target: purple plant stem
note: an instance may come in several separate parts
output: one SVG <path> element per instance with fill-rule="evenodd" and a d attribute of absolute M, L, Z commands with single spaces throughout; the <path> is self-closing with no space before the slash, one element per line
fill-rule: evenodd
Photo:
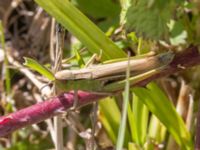
<path fill-rule="evenodd" d="M 10 114 L 6 116 L 0 117 L 0 136 L 4 136 L 20 128 L 33 124 L 38 123 L 48 118 L 50 118 L 57 115 L 62 113 L 69 108 L 73 106 L 74 98 L 74 93 L 72 92 L 67 92 L 69 93 L 64 93 L 56 97 L 51 98 L 48 100 L 31 106 Z M 105 95 L 100 95 L 79 91 L 78 94 L 79 106 L 85 105 L 92 101 L 95 101 L 101 98 L 105 97 Z"/>
<path fill-rule="evenodd" d="M 64 93 L 56 97 L 50 99 L 44 102 L 36 104 L 5 116 L 0 117 L 0 136 L 4 136 L 14 131 L 23 127 L 25 127 L 32 124 L 38 123 L 46 119 L 62 113 L 63 112 L 73 106 L 74 98 L 74 93 L 72 92 L 67 92 L 69 93 Z M 184 69 L 180 69 L 184 67 L 186 68 L 194 66 L 200 64 L 200 55 L 198 51 L 197 47 L 191 47 L 176 55 L 174 59 L 165 70 L 161 71 L 160 73 L 153 76 L 139 83 L 137 83 L 137 86 L 143 86 L 149 82 L 160 77 L 163 77 L 170 74 L 183 70 Z M 105 97 L 109 95 L 101 95 L 87 92 L 79 91 L 78 92 L 78 106 L 82 106 L 93 102 Z"/>

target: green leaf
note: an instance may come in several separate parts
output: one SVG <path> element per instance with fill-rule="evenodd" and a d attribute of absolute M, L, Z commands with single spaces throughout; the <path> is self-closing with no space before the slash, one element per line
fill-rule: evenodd
<path fill-rule="evenodd" d="M 170 42 L 171 44 L 176 46 L 180 44 L 186 44 L 187 32 L 184 27 L 182 23 L 181 22 L 181 21 L 170 20 L 170 22 L 168 24 L 169 29 L 170 33 Z"/>
<path fill-rule="evenodd" d="M 171 134 L 176 141 L 182 148 L 183 149 L 189 150 L 193 148 L 192 143 L 190 135 L 186 128 L 186 127 L 182 119 L 178 114 L 176 111 L 176 110 L 173 105 L 162 91 L 155 83 L 151 83 L 147 85 L 147 89 L 143 88 L 134 88 L 134 92 L 140 99 L 144 103 L 145 103 L 149 110 L 162 122 Z"/>
<path fill-rule="evenodd" d="M 109 59 L 125 57 L 127 55 L 119 48 L 107 37 L 105 35 L 99 28 L 84 15 L 75 7 L 67 0 L 51 0 L 47 1 L 41 0 L 34 0 L 43 8 L 61 24 L 74 35 L 86 46 L 91 53 L 101 54 L 100 53 L 102 49 L 102 61 L 108 60 Z"/>
<path fill-rule="evenodd" d="M 142 35 L 147 38 L 156 39 L 164 38 L 167 34 L 167 26 L 166 24 L 169 20 L 174 7 L 173 8 L 174 5 L 170 2 L 172 1 L 154 0 L 149 1 L 147 0 L 141 0 L 133 2 L 132 3 L 127 12 L 126 19 L 126 28 L 129 30 L 133 30 L 140 35 Z"/>
<path fill-rule="evenodd" d="M 105 32 L 112 26 L 117 26 L 119 25 L 119 21 L 120 7 L 119 2 L 111 0 L 75 0 L 70 1 L 82 11 L 82 12 L 90 17 L 92 17 L 95 21 L 97 18 L 97 24 L 99 28 Z"/>
<path fill-rule="evenodd" d="M 24 65 L 35 71 L 36 71 L 47 78 L 52 81 L 55 80 L 53 73 L 50 71 L 44 66 L 40 64 L 36 61 L 30 58 L 24 57 L 25 62 L 24 62 L 23 66 Z"/>
<path fill-rule="evenodd" d="M 111 0 L 80 0 L 72 0 L 72 3 L 76 6 L 82 11 L 88 15 L 94 18 L 100 19 L 102 18 L 113 17 L 117 15 L 119 15 L 120 9 L 120 7 L 118 3 Z"/>

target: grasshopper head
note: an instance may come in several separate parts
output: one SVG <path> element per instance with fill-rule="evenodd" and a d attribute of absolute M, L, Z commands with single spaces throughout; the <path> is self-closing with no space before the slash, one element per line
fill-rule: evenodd
<path fill-rule="evenodd" d="M 174 58 L 175 54 L 171 51 L 168 52 L 164 53 L 163 53 L 159 55 L 159 59 L 160 61 L 163 65 L 167 65 L 171 63 Z"/>

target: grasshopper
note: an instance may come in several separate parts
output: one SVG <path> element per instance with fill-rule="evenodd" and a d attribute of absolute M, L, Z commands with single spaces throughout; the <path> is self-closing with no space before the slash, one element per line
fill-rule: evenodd
<path fill-rule="evenodd" d="M 125 73 L 127 69 L 128 60 L 122 60 L 124 61 L 120 61 L 112 63 L 96 65 L 93 65 L 87 68 L 83 68 L 78 70 L 64 70 L 60 71 L 55 74 L 56 82 L 59 87 L 64 90 L 81 90 L 100 93 L 104 93 L 117 91 L 124 88 L 125 83 Z M 174 57 L 174 53 L 170 52 L 165 52 L 167 53 L 162 53 L 157 55 L 149 56 L 141 58 L 130 58 L 130 71 L 131 77 L 129 78 L 130 82 L 130 86 L 149 77 L 159 72 L 163 69 L 172 61 Z"/>

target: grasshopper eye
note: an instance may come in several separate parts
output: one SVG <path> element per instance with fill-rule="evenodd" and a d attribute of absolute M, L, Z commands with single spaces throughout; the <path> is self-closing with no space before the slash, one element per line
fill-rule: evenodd
<path fill-rule="evenodd" d="M 162 54 L 160 54 L 159 59 L 162 64 L 166 64 L 166 65 L 170 63 L 171 63 L 171 62 L 173 59 L 175 55 L 173 52 L 170 51 Z"/>
<path fill-rule="evenodd" d="M 59 71 L 55 74 L 55 78 L 58 80 L 62 80 L 73 79 L 74 77 L 71 71 L 69 70 L 61 70 L 63 71 Z"/>

